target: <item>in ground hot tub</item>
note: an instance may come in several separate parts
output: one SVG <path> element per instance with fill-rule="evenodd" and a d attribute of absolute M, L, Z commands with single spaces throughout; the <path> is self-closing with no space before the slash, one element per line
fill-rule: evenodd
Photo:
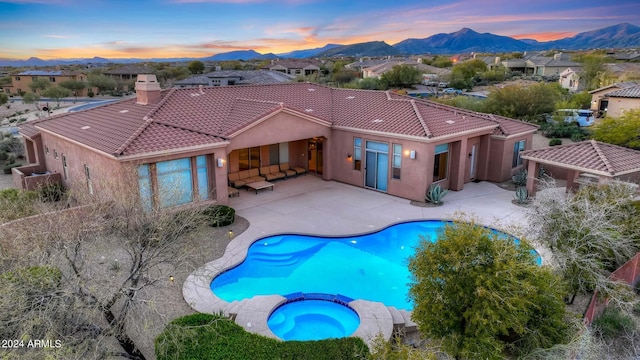
<path fill-rule="evenodd" d="M 289 300 L 279 306 L 272 312 L 267 321 L 268 326 L 274 334 L 283 340 L 320 340 L 324 339 L 348 337 L 358 328 L 360 321 L 358 314 L 344 301 L 337 296 L 322 294 L 302 294 L 294 297 L 288 296 Z"/>

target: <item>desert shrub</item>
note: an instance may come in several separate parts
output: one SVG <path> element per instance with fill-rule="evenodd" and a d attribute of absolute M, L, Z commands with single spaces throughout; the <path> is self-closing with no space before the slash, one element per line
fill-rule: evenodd
<path fill-rule="evenodd" d="M 60 201 L 63 197 L 65 193 L 66 189 L 63 185 L 58 183 L 48 184 L 41 186 L 38 190 L 39 195 L 41 200 L 45 202 L 56 202 Z"/>
<path fill-rule="evenodd" d="M 553 138 L 549 140 L 549 146 L 555 146 L 560 145 L 562 144 L 562 140 L 558 138 Z"/>
<path fill-rule="evenodd" d="M 229 206 L 223 205 L 211 205 L 203 210 L 203 214 L 207 217 L 209 224 L 214 227 L 219 227 L 226 226 L 232 224 L 235 220 L 235 210 Z"/>
<path fill-rule="evenodd" d="M 8 155 L 6 151 L 0 151 L 0 161 L 6 161 L 8 159 Z"/>
<path fill-rule="evenodd" d="M 247 332 L 243 328 L 222 316 L 198 313 L 173 320 L 155 340 L 155 353 L 158 360 L 179 359 L 196 359 L 207 360 L 222 359 L 226 360 L 243 359 L 324 359 L 330 360 L 339 359 L 365 359 L 369 352 L 367 347 L 362 339 L 354 337 L 316 341 L 292 341 L 282 342 L 278 340 Z"/>
<path fill-rule="evenodd" d="M 601 316 L 595 319 L 592 324 L 594 330 L 606 339 L 613 339 L 633 329 L 634 323 L 632 318 L 617 308 L 607 307 Z"/>
<path fill-rule="evenodd" d="M 34 191 L 25 191 L 12 188 L 10 189 L 0 190 L 0 222 L 13 220 L 35 214 L 36 212 L 35 206 L 39 195 Z"/>
<path fill-rule="evenodd" d="M 541 126 L 541 132 L 545 137 L 550 138 L 569 138 L 575 141 L 581 141 L 589 137 L 590 135 L 589 131 L 582 128 L 574 124 L 567 123 L 563 122 L 559 122 L 555 124 L 546 123 Z"/>

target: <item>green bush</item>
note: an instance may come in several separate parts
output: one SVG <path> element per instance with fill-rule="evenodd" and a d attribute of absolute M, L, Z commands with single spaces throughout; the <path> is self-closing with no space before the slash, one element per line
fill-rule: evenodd
<path fill-rule="evenodd" d="M 5 151 L 0 151 L 0 161 L 6 161 L 8 158 L 8 153 Z"/>
<path fill-rule="evenodd" d="M 283 342 L 245 331 L 242 327 L 221 316 L 198 313 L 173 320 L 155 340 L 155 353 L 158 360 L 183 359 L 216 360 L 214 359 L 237 360 L 250 359 L 254 360 L 267 359 L 316 359 L 320 360 L 349 359 L 365 359 L 369 352 L 367 347 L 362 339 L 354 337 L 316 341 L 291 341 Z"/>
<path fill-rule="evenodd" d="M 41 186 L 38 190 L 41 200 L 45 202 L 57 202 L 61 200 L 64 195 L 66 190 L 63 185 L 58 183 L 50 184 Z"/>
<path fill-rule="evenodd" d="M 571 124 L 562 122 L 555 124 L 543 124 L 541 127 L 541 132 L 545 137 L 552 138 L 570 138 L 574 141 L 581 141 L 589 137 L 590 135 L 589 131 L 580 127 L 576 124 Z"/>
<path fill-rule="evenodd" d="M 560 145 L 562 144 L 562 140 L 558 138 L 553 138 L 549 140 L 549 146 L 555 146 Z"/>
<path fill-rule="evenodd" d="M 203 214 L 207 217 L 209 224 L 214 227 L 219 227 L 226 226 L 232 224 L 235 220 L 235 210 L 229 206 L 223 205 L 212 205 L 203 210 Z"/>
<path fill-rule="evenodd" d="M 613 339 L 633 329 L 634 325 L 633 319 L 629 315 L 625 314 L 616 308 L 607 307 L 601 315 L 593 321 L 592 326 L 596 332 L 600 333 L 605 339 Z"/>

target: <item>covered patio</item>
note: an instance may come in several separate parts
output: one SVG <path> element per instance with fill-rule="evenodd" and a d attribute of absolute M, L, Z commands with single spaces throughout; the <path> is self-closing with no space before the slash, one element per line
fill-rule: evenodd
<path fill-rule="evenodd" d="M 627 182 L 638 185 L 640 178 L 640 151 L 592 140 L 587 140 L 581 142 L 541 149 L 522 151 L 521 158 L 528 160 L 528 176 L 526 188 L 531 196 L 537 191 L 537 177 L 531 174 L 539 174 L 541 165 L 545 165 L 560 168 L 567 170 L 567 178 L 566 191 L 577 191 L 581 185 L 598 184 L 613 180 Z"/>

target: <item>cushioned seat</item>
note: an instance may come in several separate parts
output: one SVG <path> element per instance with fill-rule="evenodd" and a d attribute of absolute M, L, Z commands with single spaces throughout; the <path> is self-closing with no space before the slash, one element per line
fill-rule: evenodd
<path fill-rule="evenodd" d="M 304 168 L 300 167 L 294 167 L 293 169 L 298 175 L 300 174 L 304 174 L 308 171 Z"/>
<path fill-rule="evenodd" d="M 297 176 L 297 172 L 295 170 L 291 169 L 290 168 L 288 163 L 282 163 L 284 164 L 280 164 L 280 171 L 284 173 L 286 177 Z"/>
<path fill-rule="evenodd" d="M 267 180 L 265 181 L 270 181 L 284 178 L 286 177 L 285 173 L 281 172 L 280 173 L 279 165 L 270 165 L 272 166 L 268 166 L 260 167 L 260 175 L 261 175 Z"/>

